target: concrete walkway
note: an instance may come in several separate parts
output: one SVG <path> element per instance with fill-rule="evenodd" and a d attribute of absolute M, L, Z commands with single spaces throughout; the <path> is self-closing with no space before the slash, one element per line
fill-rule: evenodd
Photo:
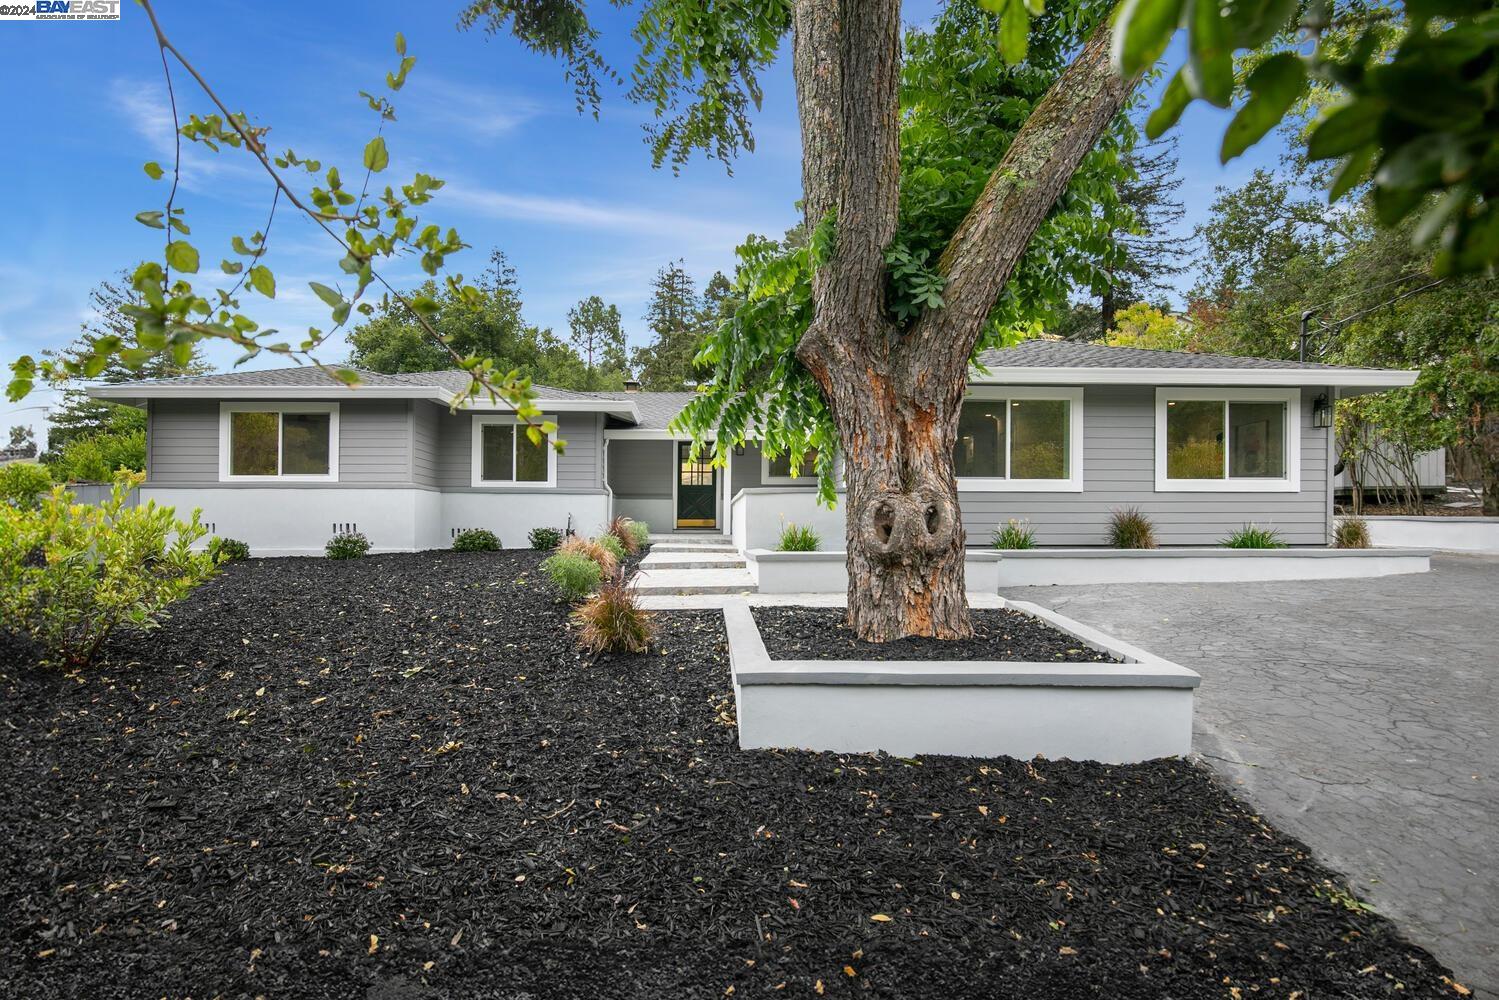
<path fill-rule="evenodd" d="M 725 536 L 684 534 L 677 535 L 651 536 L 651 551 L 642 560 L 634 582 L 639 593 L 646 596 L 669 595 L 742 595 L 752 593 L 758 588 L 743 556 Z"/>
<path fill-rule="evenodd" d="M 1358 892 L 1450 967 L 1478 996 L 1499 996 L 1499 686 L 1499 557 L 1438 555 L 1430 573 L 1361 580 L 1232 584 L 1156 584 L 1006 589 L 1004 596 L 1039 603 L 1201 672 L 1194 740 L 1195 749 L 1272 822 L 1308 843 L 1321 859 L 1347 875 Z"/>

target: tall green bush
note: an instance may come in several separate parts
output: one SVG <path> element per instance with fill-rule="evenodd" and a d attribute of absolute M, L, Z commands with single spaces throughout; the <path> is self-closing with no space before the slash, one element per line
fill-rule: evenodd
<path fill-rule="evenodd" d="M 44 465 L 16 462 L 0 468 L 0 504 L 24 510 L 35 510 L 40 504 L 42 499 L 52 488 L 52 478 Z"/>
<path fill-rule="evenodd" d="M 143 428 L 103 433 L 70 441 L 52 463 L 53 477 L 62 482 L 90 481 L 111 481 L 119 470 L 144 471 L 146 456 L 146 433 Z"/>
<path fill-rule="evenodd" d="M 207 552 L 193 552 L 191 546 L 206 534 L 196 509 L 187 523 L 176 519 L 173 507 L 125 506 L 131 491 L 144 479 L 137 473 L 117 476 L 109 500 L 93 505 L 74 504 L 64 489 L 57 487 L 32 511 L 0 504 L 0 622 L 42 644 L 51 661 L 70 666 L 86 666 L 116 628 L 144 631 L 157 627 L 167 615 L 166 608 L 215 574 L 215 557 Z"/>

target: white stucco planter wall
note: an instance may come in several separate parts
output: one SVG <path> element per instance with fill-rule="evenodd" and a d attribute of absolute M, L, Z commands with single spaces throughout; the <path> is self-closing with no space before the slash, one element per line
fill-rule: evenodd
<path fill-rule="evenodd" d="M 747 566 L 761 594 L 814 593 L 845 593 L 847 589 L 846 553 L 842 551 L 784 552 L 755 548 L 745 551 Z M 977 593 L 996 593 L 1001 553 L 985 550 L 968 550 L 965 559 L 965 585 L 967 591 Z"/>
<path fill-rule="evenodd" d="M 1462 552 L 1499 553 L 1499 517 L 1385 516 L 1370 516 L 1364 518 L 1368 527 L 1372 544 L 1377 547 L 1421 547 Z"/>
<path fill-rule="evenodd" d="M 1090 646 L 1120 657 L 1127 662 L 1074 664 L 955 661 L 771 661 L 748 607 L 741 599 L 725 607 L 741 749 L 796 748 L 847 753 L 882 751 L 903 756 L 926 754 L 1065 758 L 1123 764 L 1188 753 L 1191 747 L 1193 697 L 1199 674 L 1024 601 L 1005 605 L 1040 618 Z"/>
<path fill-rule="evenodd" d="M 1270 550 L 1181 548 L 1146 550 L 1080 549 L 1041 549 L 1004 552 L 996 574 L 999 589 L 1027 586 L 1160 582 L 1212 583 L 1356 578 L 1427 572 L 1430 568 L 1430 551 L 1425 549 L 1378 550 L 1322 549 L 1290 549 Z"/>
<path fill-rule="evenodd" d="M 570 517 L 573 530 L 584 535 L 595 535 L 609 520 L 608 495 L 603 493 L 573 493 L 553 490 L 506 492 L 442 492 L 442 547 L 449 545 L 452 529 L 485 528 L 497 533 L 504 548 L 524 548 L 528 546 L 527 534 L 534 527 L 566 528 Z"/>
<path fill-rule="evenodd" d="M 808 526 L 818 533 L 823 545 L 841 549 L 845 543 L 846 531 L 845 517 L 840 505 L 832 510 L 818 504 L 815 487 L 758 487 L 740 490 L 732 500 L 732 537 L 740 551 L 755 549 L 773 549 L 778 545 L 783 525 L 791 523 Z"/>

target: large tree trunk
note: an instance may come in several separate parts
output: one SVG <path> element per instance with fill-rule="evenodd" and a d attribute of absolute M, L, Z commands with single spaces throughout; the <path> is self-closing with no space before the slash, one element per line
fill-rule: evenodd
<path fill-rule="evenodd" d="M 798 357 L 818 381 L 833 413 L 845 461 L 849 624 L 860 638 L 881 642 L 909 635 L 961 638 L 972 634 L 964 593 L 964 536 L 951 455 L 970 359 L 985 322 L 1029 241 L 1085 155 L 1118 112 L 1134 82 L 1119 79 L 1108 63 L 1109 27 L 1101 24 L 1066 72 L 1034 110 L 941 257 L 945 307 L 927 313 L 908 330 L 899 329 L 886 311 L 884 251 L 894 237 L 899 193 L 899 0 L 797 0 L 794 25 L 794 60 L 803 146 L 804 207 L 809 231 L 831 218 L 835 234 L 831 253 L 813 279 L 814 320 L 798 345 Z"/>

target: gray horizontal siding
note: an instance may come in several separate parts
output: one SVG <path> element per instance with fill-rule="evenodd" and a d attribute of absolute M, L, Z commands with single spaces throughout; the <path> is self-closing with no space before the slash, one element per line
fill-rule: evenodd
<path fill-rule="evenodd" d="M 423 486 L 435 487 L 438 483 L 439 455 L 439 421 L 445 410 L 437 404 L 414 400 L 411 404 L 411 444 L 413 480 Z"/>
<path fill-rule="evenodd" d="M 600 431 L 596 413 L 560 413 L 556 418 L 558 425 L 558 436 L 566 442 L 565 452 L 557 456 L 557 489 L 561 491 L 602 492 L 599 461 Z M 437 486 L 447 490 L 472 488 L 472 439 L 474 414 L 470 411 L 449 412 L 440 410 L 438 418 Z"/>
<path fill-rule="evenodd" d="M 1138 506 L 1154 523 L 1158 540 L 1162 545 L 1212 545 L 1247 522 L 1275 527 L 1289 544 L 1325 544 L 1327 539 L 1327 430 L 1311 427 L 1311 401 L 1318 390 L 1305 390 L 1301 410 L 1301 488 L 1299 493 L 1156 493 L 1155 488 L 1154 386 L 1087 387 L 1084 394 L 1084 491 L 1080 493 L 960 493 L 960 502 L 970 545 L 984 545 L 995 528 L 1011 518 L 1029 521 L 1041 546 L 1094 546 L 1107 544 L 1106 529 L 1111 512 L 1118 507 Z"/>
<path fill-rule="evenodd" d="M 673 495 L 673 484 L 676 442 L 667 440 L 646 440 L 616 439 L 609 443 L 607 461 L 609 486 L 616 497 L 636 499 L 671 499 Z"/>
<path fill-rule="evenodd" d="M 163 486 L 219 483 L 219 400 L 175 400 L 151 402 L 148 427 L 148 482 Z M 399 400 L 339 401 L 339 485 L 378 486 L 411 484 L 407 403 Z M 265 483 L 223 483 L 227 486 L 264 487 Z"/>

